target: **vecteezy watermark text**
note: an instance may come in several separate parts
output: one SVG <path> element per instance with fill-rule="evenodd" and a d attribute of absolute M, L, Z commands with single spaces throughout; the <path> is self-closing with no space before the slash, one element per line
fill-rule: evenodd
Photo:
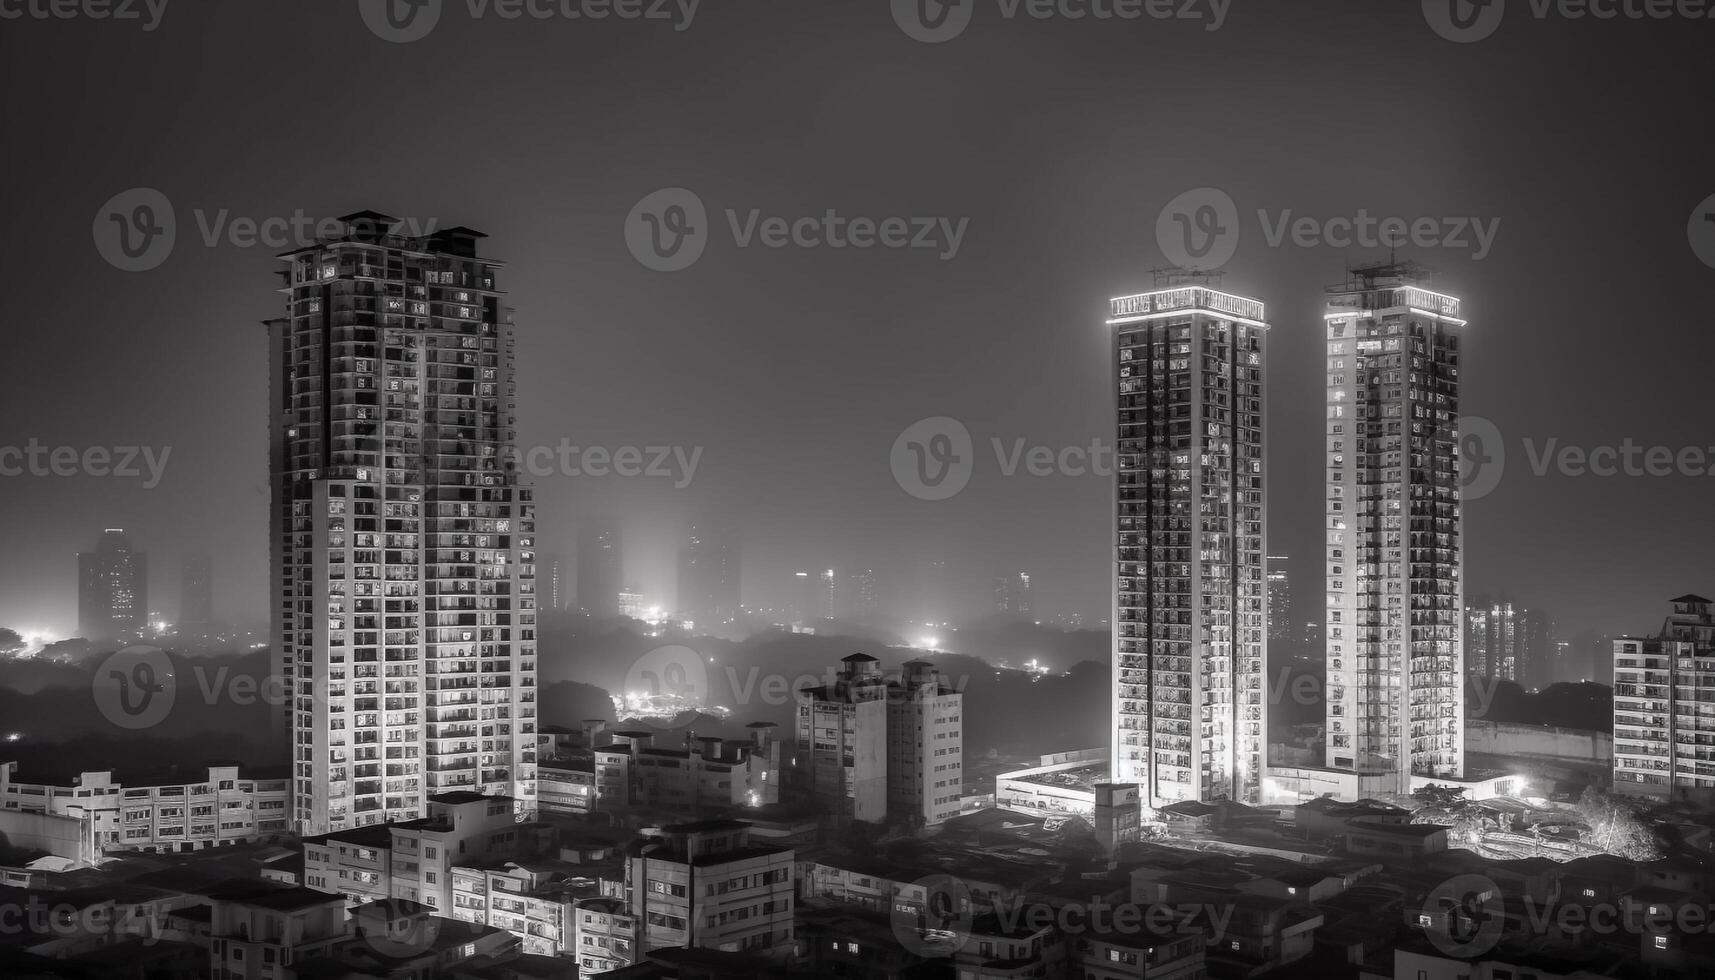
<path fill-rule="evenodd" d="M 1370 249 L 1411 247 L 1448 249 L 1468 252 L 1473 260 L 1482 260 L 1491 253 L 1502 219 L 1471 216 L 1406 216 L 1373 214 L 1366 208 L 1357 208 L 1353 214 L 1324 217 L 1298 214 L 1291 209 L 1255 211 L 1266 247 L 1277 249 L 1288 245 L 1301 248 Z M 1185 269 L 1212 271 L 1230 262 L 1240 243 L 1243 229 L 1239 210 L 1233 199 L 1219 188 L 1206 187 L 1189 190 L 1172 199 L 1159 213 L 1156 226 L 1157 243 L 1170 263 Z"/>
<path fill-rule="evenodd" d="M 756 245 L 775 250 L 789 248 L 844 250 L 866 250 L 871 248 L 928 250 L 945 262 L 956 258 L 969 225 L 969 218 L 846 215 L 830 207 L 819 215 L 784 216 L 766 214 L 753 207 L 742 213 L 737 209 L 725 210 L 725 226 L 734 246 L 743 250 Z M 654 271 L 668 272 L 686 269 L 700 258 L 714 232 L 702 198 L 685 188 L 667 188 L 650 193 L 637 203 L 627 217 L 623 234 L 628 248 L 639 263 Z"/>
<path fill-rule="evenodd" d="M 197 696 L 204 705 L 227 704 L 246 706 L 259 704 L 284 708 L 295 693 L 291 679 L 278 673 L 258 676 L 223 665 L 194 664 L 188 667 L 188 678 L 181 678 L 180 666 L 161 648 L 138 644 L 118 651 L 105 658 L 92 675 L 92 695 L 99 712 L 114 726 L 132 731 L 155 727 L 168 719 L 181 696 Z M 310 688 L 312 697 L 325 701 L 331 690 L 324 681 Z"/>
<path fill-rule="evenodd" d="M 139 272 L 157 268 L 171 256 L 178 239 L 177 213 L 171 201 L 158 189 L 139 187 L 117 193 L 98 209 L 92 225 L 92 236 L 98 253 L 113 266 L 124 271 Z M 362 231 L 370 220 L 362 218 L 313 217 L 300 208 L 287 215 L 240 215 L 227 208 L 210 209 L 198 207 L 191 211 L 203 247 L 265 248 L 277 250 L 307 246 L 354 231 Z M 406 217 L 389 228 L 404 237 L 421 238 L 433 233 L 440 223 L 437 218 Z"/>
<path fill-rule="evenodd" d="M 602 22 L 610 20 L 669 23 L 675 32 L 687 31 L 695 18 L 701 0 L 465 0 L 468 16 L 473 22 L 491 17 L 503 20 Z M 440 22 L 444 0 L 358 0 L 360 16 L 370 31 L 383 40 L 395 43 L 408 43 L 427 37 Z"/>
<path fill-rule="evenodd" d="M 39 20 L 60 20 L 83 19 L 141 23 L 143 32 L 152 32 L 159 27 L 169 0 L 0 0 L 0 20 L 34 19 Z"/>
<path fill-rule="evenodd" d="M 684 489 L 693 481 L 704 447 L 661 446 L 623 446 L 612 448 L 593 446 L 578 446 L 563 438 L 558 445 L 508 449 L 501 455 L 518 471 L 534 477 L 569 476 L 574 477 L 671 478 L 675 489 Z"/>
<path fill-rule="evenodd" d="M 943 415 L 919 420 L 900 432 L 890 451 L 890 467 L 899 486 L 914 498 L 930 501 L 946 500 L 962 491 L 974 474 L 977 455 L 969 429 L 960 421 Z M 1033 444 L 1021 436 L 1008 439 L 993 437 L 989 441 L 997 470 L 1002 477 L 1024 476 L 1039 478 L 1058 476 L 1111 478 L 1116 471 L 1117 458 L 1114 445 L 1095 438 L 1086 444 L 1056 446 Z"/>
<path fill-rule="evenodd" d="M 1225 22 L 1233 0 L 995 0 L 999 16 L 1006 21 L 1019 19 L 1111 22 L 1143 20 L 1201 22 L 1207 32 L 1218 31 Z M 892 15 L 900 29 L 913 40 L 931 44 L 952 40 L 962 34 L 973 20 L 980 0 L 891 0 Z"/>
<path fill-rule="evenodd" d="M 79 476 L 124 478 L 143 478 L 143 489 L 152 489 L 160 483 L 172 447 L 128 446 L 93 446 L 81 448 L 66 446 L 49 446 L 32 437 L 24 446 L 0 446 L 0 477 L 66 477 Z"/>
<path fill-rule="evenodd" d="M 1542 21 L 1554 18 L 1571 21 L 1654 20 L 1715 20 L 1715 0 L 1528 0 L 1528 10 L 1533 20 Z M 1507 0 L 1421 0 L 1425 21 L 1441 38 L 1458 43 L 1471 43 L 1485 39 L 1499 30 L 1508 6 Z"/>

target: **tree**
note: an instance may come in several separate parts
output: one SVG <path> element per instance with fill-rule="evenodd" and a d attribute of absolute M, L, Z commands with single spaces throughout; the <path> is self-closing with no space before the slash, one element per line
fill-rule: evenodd
<path fill-rule="evenodd" d="M 1605 852 L 1636 861 L 1650 861 L 1662 857 L 1662 851 L 1653 829 L 1642 817 L 1636 804 L 1587 787 L 1575 807 L 1580 821 L 1591 828 L 1586 840 Z"/>

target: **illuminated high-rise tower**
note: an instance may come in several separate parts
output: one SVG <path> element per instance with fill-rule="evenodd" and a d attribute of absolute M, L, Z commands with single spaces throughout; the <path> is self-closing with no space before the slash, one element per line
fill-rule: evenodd
<path fill-rule="evenodd" d="M 1461 494 L 1458 473 L 1460 339 L 1464 329 L 1459 299 L 1423 289 L 1421 274 L 1410 265 L 1386 264 L 1352 270 L 1346 282 L 1329 287 L 1326 318 L 1327 587 L 1327 766 L 1359 773 L 1362 791 L 1408 793 L 1412 773 L 1457 776 L 1463 771 L 1463 682 Z"/>
<path fill-rule="evenodd" d="M 1268 636 L 1270 647 L 1278 656 L 1280 651 L 1297 647 L 1291 587 L 1288 570 L 1289 557 L 1272 555 L 1266 557 L 1267 567 L 1266 577 L 1268 598 Z"/>
<path fill-rule="evenodd" d="M 79 585 L 79 632 L 82 637 L 93 640 L 133 641 L 143 636 L 148 627 L 147 554 L 133 549 L 123 529 L 106 528 L 95 551 L 78 553 Z"/>
<path fill-rule="evenodd" d="M 1220 798 L 1259 803 L 1266 737 L 1265 689 L 1266 625 L 1263 392 L 1266 325 L 1263 303 L 1199 285 L 1177 284 L 1148 293 L 1113 299 L 1108 324 L 1114 334 L 1118 424 L 1117 455 L 1113 783 L 1140 783 L 1149 805 Z"/>
<path fill-rule="evenodd" d="M 393 234 L 397 219 L 365 211 L 346 217 L 342 233 L 283 255 L 287 317 L 270 322 L 271 355 L 273 626 L 291 702 L 293 826 L 304 835 L 426 815 L 428 797 L 457 790 L 511 796 L 520 814 L 535 811 L 536 615 L 532 491 L 515 474 L 512 325 L 497 280 L 500 264 L 477 254 L 478 232 L 456 227 L 418 238 Z"/>

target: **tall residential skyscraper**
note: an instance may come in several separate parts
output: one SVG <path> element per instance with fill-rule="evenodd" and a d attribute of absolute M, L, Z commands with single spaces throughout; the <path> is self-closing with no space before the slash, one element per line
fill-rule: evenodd
<path fill-rule="evenodd" d="M 1412 773 L 1461 776 L 1463 749 L 1462 525 L 1458 457 L 1460 339 L 1465 325 L 1457 298 L 1424 289 L 1414 266 L 1390 264 L 1355 269 L 1343 283 L 1329 287 L 1326 321 L 1327 587 L 1327 765 L 1368 775 L 1376 790 L 1409 793 Z"/>
<path fill-rule="evenodd" d="M 78 553 L 79 597 L 79 634 L 86 639 L 128 641 L 140 637 L 148 629 L 147 554 L 133 549 L 123 529 L 105 529 L 94 551 Z"/>
<path fill-rule="evenodd" d="M 513 328 L 498 285 L 499 262 L 477 255 L 478 232 L 454 227 L 420 238 L 392 234 L 397 219 L 367 211 L 346 217 L 342 233 L 283 255 L 287 317 L 271 322 L 273 619 L 283 672 L 292 690 L 293 827 L 304 835 L 426 815 L 428 798 L 458 790 L 510 796 L 521 814 L 535 811 L 536 615 L 533 492 L 517 478 L 514 436 Z"/>
<path fill-rule="evenodd" d="M 1113 783 L 1139 783 L 1150 806 L 1186 800 L 1259 802 L 1267 729 L 1265 697 L 1266 637 L 1264 466 L 1264 377 L 1266 324 L 1263 303 L 1201 285 L 1173 284 L 1152 292 L 1113 299 L 1108 323 L 1114 338 L 1117 391 Z"/>
<path fill-rule="evenodd" d="M 1276 652 L 1287 650 L 1297 645 L 1298 632 L 1293 621 L 1294 605 L 1287 571 L 1289 560 L 1286 556 L 1271 555 L 1266 557 L 1267 569 L 1266 576 L 1268 600 L 1268 636 L 1270 648 Z"/>
<path fill-rule="evenodd" d="M 214 620 L 213 599 L 212 564 L 210 555 L 199 553 L 190 555 L 183 559 L 180 598 L 180 610 L 177 625 L 181 631 L 207 628 Z"/>
<path fill-rule="evenodd" d="M 607 519 L 598 519 L 583 526 L 580 533 L 577 554 L 577 594 L 579 606 L 593 617 L 611 617 L 619 614 L 619 595 L 625 588 L 622 542 L 619 527 Z"/>

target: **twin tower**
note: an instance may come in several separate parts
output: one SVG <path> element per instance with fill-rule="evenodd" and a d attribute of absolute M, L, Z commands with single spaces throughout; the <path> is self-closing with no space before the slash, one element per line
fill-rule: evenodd
<path fill-rule="evenodd" d="M 1412 774 L 1458 777 L 1463 753 L 1462 554 L 1458 457 L 1460 300 L 1427 289 L 1414 266 L 1389 264 L 1353 269 L 1344 282 L 1327 288 L 1325 407 L 1325 763 L 1317 772 L 1271 777 L 1267 759 L 1269 700 L 1287 688 L 1268 672 L 1266 320 L 1263 302 L 1212 289 L 1208 279 L 1182 275 L 1151 292 L 1113 299 L 1107 323 L 1113 334 L 1117 403 L 1114 612 L 1113 783 L 1136 783 L 1152 807 L 1179 801 L 1297 802 L 1306 781 L 1346 797 L 1410 791 Z"/>

